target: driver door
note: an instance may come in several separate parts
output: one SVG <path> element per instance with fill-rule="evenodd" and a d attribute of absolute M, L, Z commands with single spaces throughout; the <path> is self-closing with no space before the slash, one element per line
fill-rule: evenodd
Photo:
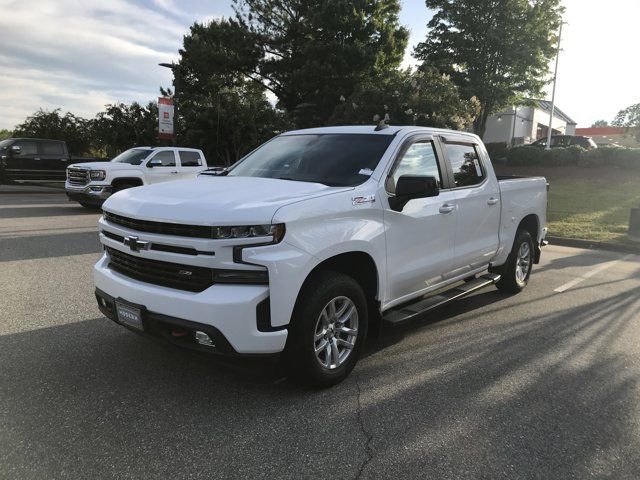
<path fill-rule="evenodd" d="M 171 150 L 165 150 L 157 153 L 150 158 L 147 162 L 146 179 L 148 183 L 156 183 L 181 179 L 177 165 L 175 152 Z"/>
<path fill-rule="evenodd" d="M 384 214 L 387 257 L 387 289 L 384 303 L 401 303 L 430 289 L 444 281 L 452 269 L 456 223 L 455 192 L 441 190 L 438 196 L 410 200 L 401 211 L 394 211 L 386 201 L 384 205 Z M 398 179 L 405 174 L 432 176 L 436 178 L 441 189 L 447 187 L 444 178 L 446 170 L 432 137 L 417 136 L 406 141 L 387 176 L 385 188 L 387 198 L 393 196 Z"/>

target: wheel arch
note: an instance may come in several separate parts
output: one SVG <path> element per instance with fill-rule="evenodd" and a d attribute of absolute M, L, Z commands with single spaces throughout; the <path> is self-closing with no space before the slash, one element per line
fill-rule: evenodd
<path fill-rule="evenodd" d="M 516 231 L 516 236 L 518 231 L 523 230 L 527 231 L 531 236 L 533 240 L 534 246 L 534 263 L 538 264 L 540 260 L 541 251 L 539 243 L 540 223 L 538 216 L 535 214 L 529 214 L 523 218 L 520 222 Z"/>
<path fill-rule="evenodd" d="M 144 184 L 143 180 L 139 177 L 119 177 L 113 180 L 111 185 L 115 188 L 123 184 L 135 184 L 135 186 L 141 186 Z"/>

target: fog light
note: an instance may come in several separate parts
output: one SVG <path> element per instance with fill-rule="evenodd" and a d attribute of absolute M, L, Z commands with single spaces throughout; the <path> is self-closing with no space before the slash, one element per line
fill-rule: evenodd
<path fill-rule="evenodd" d="M 195 331 L 195 338 L 196 342 L 202 345 L 210 347 L 215 347 L 214 343 L 213 342 L 209 336 L 204 332 L 200 331 Z"/>

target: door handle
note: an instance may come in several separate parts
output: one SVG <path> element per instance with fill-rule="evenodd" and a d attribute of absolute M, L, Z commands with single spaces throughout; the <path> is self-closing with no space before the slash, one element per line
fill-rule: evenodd
<path fill-rule="evenodd" d="M 38 157 L 34 157 L 33 160 L 40 160 L 40 158 Z"/>
<path fill-rule="evenodd" d="M 495 205 L 499 203 L 499 198 L 494 197 L 490 197 L 487 202 L 488 205 Z"/>
<path fill-rule="evenodd" d="M 172 171 L 169 173 L 174 174 L 178 174 L 178 171 Z"/>
<path fill-rule="evenodd" d="M 452 204 L 448 204 L 444 203 L 446 204 L 441 205 L 439 209 L 439 212 L 443 214 L 447 214 L 452 212 L 455 210 L 456 206 Z"/>

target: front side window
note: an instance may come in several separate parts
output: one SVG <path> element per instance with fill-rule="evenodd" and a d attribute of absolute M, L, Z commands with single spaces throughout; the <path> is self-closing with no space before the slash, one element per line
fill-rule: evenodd
<path fill-rule="evenodd" d="M 173 151 L 162 151 L 154 155 L 151 160 L 156 161 L 160 160 L 161 164 L 157 167 L 176 167 L 175 155 Z"/>
<path fill-rule="evenodd" d="M 133 165 L 141 165 L 142 161 L 154 150 L 150 149 L 135 148 L 128 150 L 113 158 L 111 161 L 117 163 L 125 163 Z"/>
<path fill-rule="evenodd" d="M 189 151 L 184 151 L 180 150 L 179 155 L 182 168 L 183 167 L 194 167 L 201 166 L 202 164 L 199 152 Z"/>
<path fill-rule="evenodd" d="M 272 178 L 325 184 L 329 186 L 353 186 L 361 184 L 370 177 L 394 137 L 390 135 L 378 134 L 303 134 L 279 136 L 261 146 L 230 169 L 228 175 L 253 177 Z"/>
<path fill-rule="evenodd" d="M 19 141 L 21 142 L 17 142 L 13 145 L 16 145 L 20 147 L 20 156 L 25 156 L 36 155 L 37 153 L 37 146 L 35 142 L 23 141 Z"/>
<path fill-rule="evenodd" d="M 447 156 L 451 164 L 456 188 L 476 185 L 481 183 L 486 177 L 475 146 L 468 144 L 459 144 L 447 143 L 445 146 L 447 152 Z"/>
<path fill-rule="evenodd" d="M 432 176 L 436 178 L 438 182 L 438 186 L 442 189 L 442 180 L 439 168 L 436 154 L 433 142 L 427 140 L 416 142 L 410 145 L 403 154 L 389 179 L 387 186 L 387 190 L 393 194 L 399 178 L 404 175 L 413 175 Z"/>

